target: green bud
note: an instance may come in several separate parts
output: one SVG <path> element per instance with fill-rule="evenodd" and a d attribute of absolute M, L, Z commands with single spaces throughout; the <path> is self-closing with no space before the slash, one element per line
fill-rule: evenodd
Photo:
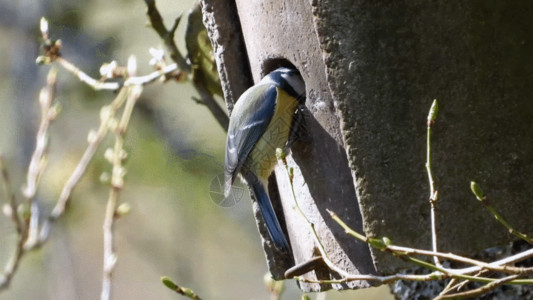
<path fill-rule="evenodd" d="M 432 280 L 438 280 L 442 279 L 442 275 L 438 275 L 440 274 L 435 272 L 431 274 L 430 273 L 429 278 Z"/>
<path fill-rule="evenodd" d="M 122 217 L 126 215 L 131 211 L 131 207 L 129 203 L 122 203 L 117 207 L 116 212 L 116 213 L 118 217 Z"/>
<path fill-rule="evenodd" d="M 54 120 L 60 113 L 62 109 L 62 106 L 60 102 L 55 102 L 50 109 L 48 113 L 48 117 L 50 120 Z"/>
<path fill-rule="evenodd" d="M 115 188 L 119 188 L 119 189 L 123 188 L 124 184 L 124 180 L 123 176 L 112 176 L 111 181 L 111 185 Z"/>
<path fill-rule="evenodd" d="M 303 294 L 301 298 L 301 300 L 310 300 L 309 296 L 307 294 Z"/>
<path fill-rule="evenodd" d="M 428 126 L 431 126 L 435 121 L 437 117 L 438 111 L 438 104 L 436 99 L 435 99 L 432 104 L 427 118 Z"/>
<path fill-rule="evenodd" d="M 479 201 L 483 201 L 485 197 L 484 196 L 482 189 L 480 187 L 476 182 L 472 181 L 471 182 L 470 186 L 471 190 L 476 197 Z"/>
<path fill-rule="evenodd" d="M 178 287 L 169 277 L 165 276 L 164 275 L 161 279 L 162 283 L 170 289 L 175 291 L 176 289 L 177 291 Z"/>
<path fill-rule="evenodd" d="M 388 247 L 389 246 L 391 245 L 391 240 L 387 237 L 383 237 L 382 240 L 383 244 Z"/>

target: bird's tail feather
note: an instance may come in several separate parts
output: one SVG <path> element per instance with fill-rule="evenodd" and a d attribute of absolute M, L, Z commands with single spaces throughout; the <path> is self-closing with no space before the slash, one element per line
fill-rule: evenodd
<path fill-rule="evenodd" d="M 251 187 L 255 197 L 259 205 L 260 210 L 271 238 L 277 248 L 284 251 L 289 251 L 289 246 L 287 240 L 283 231 L 279 223 L 266 190 L 266 188 L 260 180 L 253 174 L 247 174 L 247 178 L 248 183 Z"/>

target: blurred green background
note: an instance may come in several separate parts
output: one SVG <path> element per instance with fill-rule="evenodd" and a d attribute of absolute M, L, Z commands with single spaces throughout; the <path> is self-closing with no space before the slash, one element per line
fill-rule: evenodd
<path fill-rule="evenodd" d="M 269 295 L 262 279 L 267 270 L 248 195 L 232 207 L 220 207 L 210 199 L 210 185 L 216 176 L 222 174 L 225 134 L 206 108 L 190 100 L 196 94 L 190 84 L 156 83 L 146 87 L 135 111 L 126 138 L 126 149 L 129 154 L 125 187 L 119 201 L 129 203 L 132 209 L 129 215 L 117 221 L 115 229 L 118 263 L 113 276 L 114 299 L 170 299 L 181 298 L 160 284 L 160 276 L 170 276 L 179 284 L 193 289 L 205 299 L 268 299 Z M 159 37 L 147 26 L 144 1 L 56 1 L 20 1 L 0 0 L 0 143 L 0 152 L 4 155 L 15 189 L 20 190 L 34 144 L 39 117 L 37 97 L 50 66 L 38 66 L 34 63 L 39 51 L 39 18 L 44 15 L 49 20 L 51 37 L 63 40 L 63 56 L 96 78 L 100 65 L 111 60 L 124 64 L 131 53 L 138 57 L 139 75 L 151 72 L 149 47 L 162 47 Z M 9 290 L 0 293 L 0 299 L 96 299 L 100 295 L 102 271 L 102 222 L 109 189 L 98 181 L 102 172 L 111 171 L 111 166 L 103 158 L 103 151 L 113 143 L 109 136 L 104 142 L 86 174 L 74 192 L 66 215 L 54 226 L 50 240 L 45 246 L 25 255 Z M 85 149 L 88 131 L 98 125 L 99 109 L 114 98 L 111 92 L 95 92 L 61 69 L 58 80 L 58 100 L 62 105 L 62 112 L 51 126 L 48 167 L 43 176 L 37 199 L 44 214 L 51 210 L 66 180 L 73 170 Z M 392 299 L 386 287 L 359 291 L 331 292 L 321 295 L 310 295 L 314 299 Z M 0 262 L 3 267 L 13 252 L 16 237 L 13 225 L 6 217 L 0 215 Z M 194 0 L 178 1 L 156 1 L 168 27 L 180 12 L 186 12 L 192 7 Z M 301 294 L 294 281 L 286 281 L 283 299 L 299 299 Z M 185 52 L 183 41 L 185 25 L 183 21 L 176 35 L 181 50 Z"/>

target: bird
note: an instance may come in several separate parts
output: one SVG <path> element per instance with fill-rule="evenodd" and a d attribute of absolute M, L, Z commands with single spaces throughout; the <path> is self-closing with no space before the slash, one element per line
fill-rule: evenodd
<path fill-rule="evenodd" d="M 232 184 L 239 173 L 250 188 L 256 200 L 272 241 L 277 249 L 283 251 L 288 251 L 290 247 L 273 208 L 268 192 L 268 178 L 277 164 L 276 151 L 277 147 L 288 150 L 291 144 L 297 139 L 299 126 L 303 117 L 298 112 L 305 102 L 305 83 L 298 70 L 284 67 L 280 67 L 268 74 L 259 82 L 251 87 L 242 94 L 234 105 L 230 118 L 226 143 L 225 160 L 225 179 L 224 196 L 228 197 Z"/>

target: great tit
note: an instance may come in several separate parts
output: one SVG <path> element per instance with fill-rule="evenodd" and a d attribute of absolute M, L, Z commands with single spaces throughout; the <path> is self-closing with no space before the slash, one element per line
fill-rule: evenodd
<path fill-rule="evenodd" d="M 275 245 L 279 250 L 288 251 L 289 245 L 272 206 L 268 193 L 268 178 L 277 164 L 276 151 L 277 147 L 287 149 L 296 138 L 298 128 L 301 118 L 297 112 L 299 105 L 303 105 L 305 98 L 305 85 L 300 73 L 296 70 L 282 67 L 277 69 L 266 76 L 258 83 L 250 88 L 240 96 L 233 109 L 229 124 L 225 156 L 225 186 L 224 193 L 227 198 L 229 194 L 233 183 L 238 173 L 240 173 L 249 186 L 258 204 L 270 236 Z"/>

